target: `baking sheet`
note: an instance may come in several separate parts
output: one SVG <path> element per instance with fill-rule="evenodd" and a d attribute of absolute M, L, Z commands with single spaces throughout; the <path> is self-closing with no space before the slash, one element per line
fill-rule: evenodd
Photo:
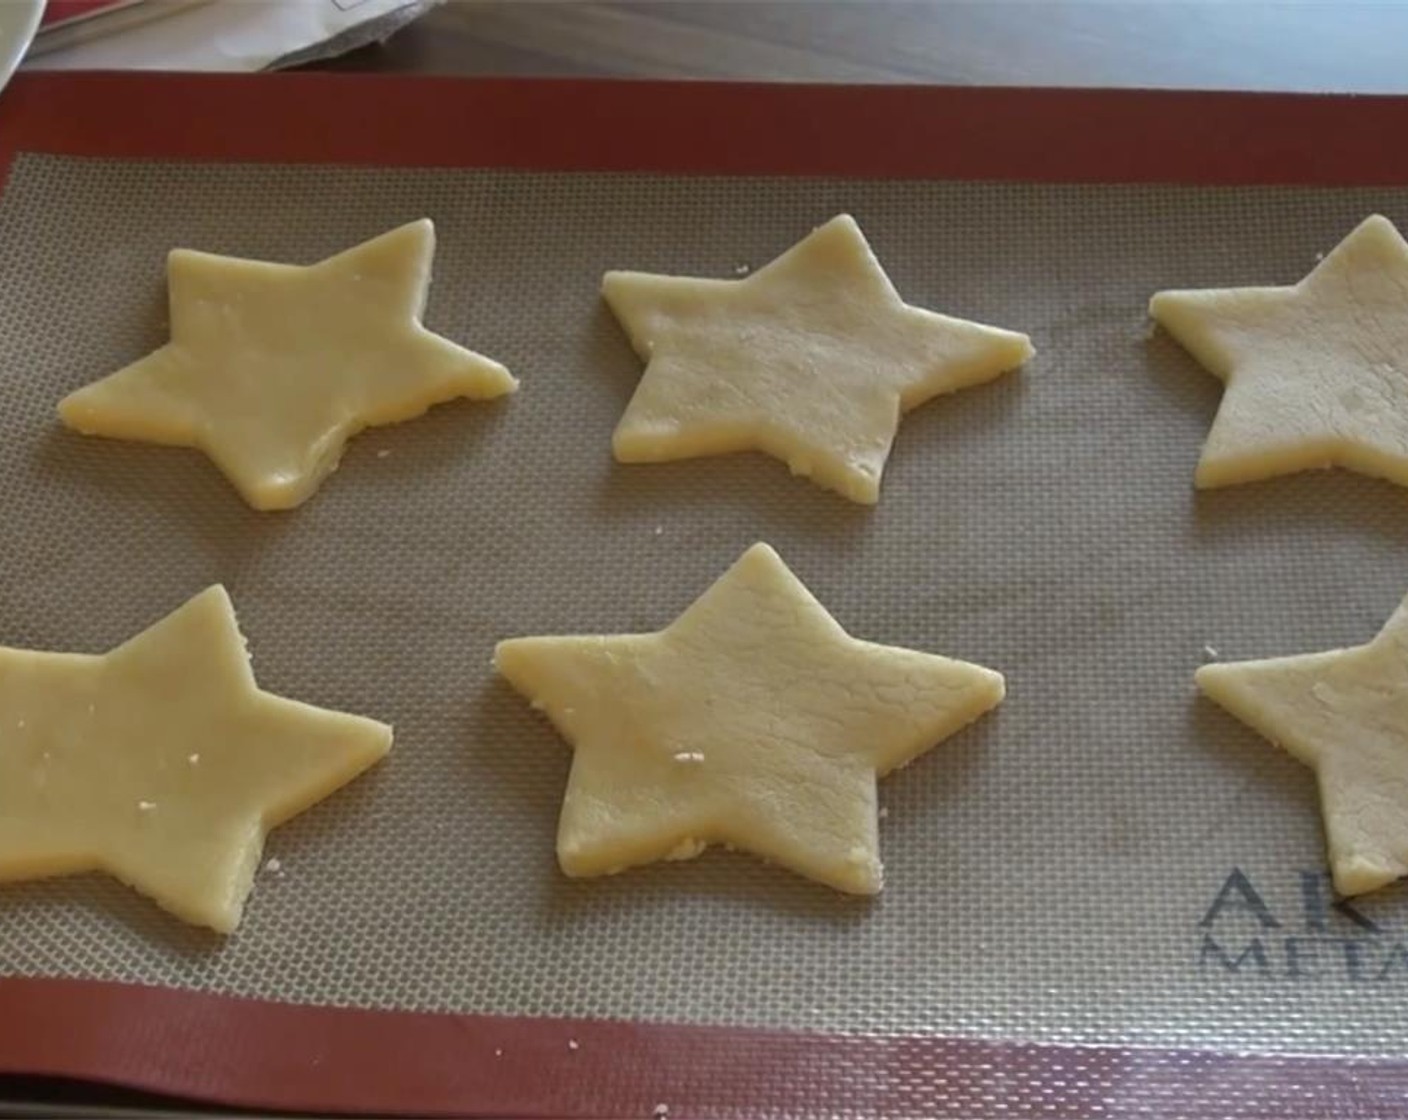
<path fill-rule="evenodd" d="M 1340 471 L 1195 496 L 1191 471 L 1221 388 L 1163 336 L 1147 337 L 1144 303 L 1156 288 L 1294 281 L 1370 210 L 1408 218 L 1408 191 L 1014 185 L 145 163 L 19 155 L 0 204 L 0 517 L 9 528 L 0 576 L 0 643 L 49 649 L 108 649 L 215 580 L 230 587 L 265 689 L 393 721 L 397 747 L 384 765 L 271 838 L 284 873 L 262 875 L 241 931 L 228 941 L 184 927 L 123 887 L 94 876 L 0 889 L 0 974 L 100 977 L 320 1004 L 761 1026 L 1388 1056 L 1403 1052 L 1403 892 L 1393 888 L 1355 907 L 1375 931 L 1328 907 L 1312 777 L 1192 693 L 1191 676 L 1209 644 L 1227 658 L 1295 652 L 1367 640 L 1408 589 L 1408 494 Z M 875 903 L 849 899 L 735 853 L 575 884 L 557 874 L 551 848 L 568 749 L 487 667 L 495 639 L 519 634 L 653 629 L 666 624 L 754 540 L 768 540 L 854 635 L 980 661 L 1007 673 L 1010 697 L 998 712 L 881 784 L 887 889 Z M 253 513 L 198 453 L 78 438 L 53 420 L 56 399 L 165 340 L 164 253 L 173 246 L 306 263 L 421 215 L 435 219 L 440 242 L 427 325 L 510 365 L 524 388 L 503 402 L 444 406 L 403 427 L 365 432 L 314 500 L 285 516 Z M 1030 332 L 1039 354 L 1024 372 L 921 408 L 904 421 L 877 509 L 850 505 L 759 455 L 623 468 L 610 459 L 609 436 L 641 368 L 596 293 L 601 272 L 614 266 L 724 277 L 766 261 L 838 211 L 854 212 L 903 296 L 915 304 Z M 1235 868 L 1265 907 L 1259 914 L 1241 884 L 1213 906 Z"/>

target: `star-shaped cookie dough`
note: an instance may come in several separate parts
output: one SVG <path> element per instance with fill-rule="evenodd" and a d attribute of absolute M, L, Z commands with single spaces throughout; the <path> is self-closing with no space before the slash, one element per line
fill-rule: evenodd
<path fill-rule="evenodd" d="M 184 920 L 228 934 L 237 926 L 257 870 L 266 832 L 331 794 L 386 754 L 392 741 L 390 726 L 277 697 L 257 689 L 229 597 L 216 585 L 106 655 L 59 654 L 0 648 L 0 881 L 16 881 L 94 870 L 110 873 Z"/>
<path fill-rule="evenodd" d="M 1265 660 L 1205 665 L 1196 672 L 1197 687 L 1228 711 L 1317 771 L 1334 885 L 1342 895 L 1362 895 L 1408 873 L 1408 604 L 1405 600 L 1374 640 L 1359 647 Z"/>
<path fill-rule="evenodd" d="M 421 219 L 306 268 L 177 249 L 168 258 L 171 341 L 148 356 L 68 396 L 58 407 L 64 424 L 84 434 L 198 448 L 207 454 L 254 509 L 290 509 L 306 500 L 338 463 L 347 439 L 365 427 L 405 421 L 457 396 L 486 400 L 515 390 L 516 382 L 502 365 L 429 332 L 420 322 L 429 286 L 434 244 L 433 223 Z"/>
<path fill-rule="evenodd" d="M 1226 382 L 1226 390 L 1197 467 L 1196 485 L 1210 488 L 1336 465 L 1408 486 L 1408 246 L 1388 219 L 1375 215 L 1362 222 L 1302 280 L 1291 287 L 1257 287 L 1159 292 L 1151 301 L 1150 314 L 1208 370 Z"/>
<path fill-rule="evenodd" d="M 792 471 L 867 505 L 878 501 L 881 476 L 903 413 L 933 397 L 987 381 L 1022 364 L 1034 353 L 1027 336 L 911 307 L 902 301 L 852 218 L 844 214 L 823 225 L 778 258 L 743 280 L 710 280 L 614 271 L 605 274 L 602 294 L 648 366 L 613 436 L 614 453 L 620 462 L 654 462 L 748 450 L 761 450 L 786 462 Z"/>
<path fill-rule="evenodd" d="M 744 849 L 844 891 L 870 895 L 880 890 L 876 781 L 996 706 L 1004 695 L 1003 677 L 985 667 L 851 638 L 767 545 L 751 549 L 669 627 L 658 633 L 608 636 L 519 638 L 500 642 L 494 655 L 497 668 L 575 747 L 559 824 L 558 858 L 568 876 L 601 875 L 657 860 L 691 858 L 713 843 Z"/>

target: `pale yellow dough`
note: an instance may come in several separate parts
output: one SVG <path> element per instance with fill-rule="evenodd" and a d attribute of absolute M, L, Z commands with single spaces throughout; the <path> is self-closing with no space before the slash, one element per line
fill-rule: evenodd
<path fill-rule="evenodd" d="M 1260 733 L 1317 771 L 1334 884 L 1342 895 L 1358 895 L 1391 882 L 1408 872 L 1408 604 L 1405 600 L 1376 637 L 1366 645 L 1321 653 L 1236 663 L 1209 664 L 1196 671 L 1196 683 L 1205 694 Z"/>
<path fill-rule="evenodd" d="M 911 307 L 902 301 L 852 218 L 843 214 L 827 223 L 772 262 L 743 280 L 696 279 L 618 271 L 605 274 L 602 294 L 648 366 L 614 434 L 614 453 L 621 462 L 653 462 L 748 450 L 761 450 L 786 462 L 791 470 L 860 503 L 875 503 L 901 414 L 933 397 L 987 381 L 1022 364 L 1034 353 L 1027 336 Z"/>
<path fill-rule="evenodd" d="M 575 747 L 558 828 L 559 865 L 571 877 L 605 874 L 657 860 L 691 858 L 713 843 L 744 849 L 843 891 L 872 895 L 881 888 L 875 779 L 908 762 L 999 703 L 1005 691 L 1001 674 L 962 661 L 852 639 L 767 546 L 751 549 L 668 628 L 658 633 L 609 636 L 518 638 L 498 644 L 496 667 Z"/>
<path fill-rule="evenodd" d="M 1218 487 L 1335 464 L 1408 486 L 1408 246 L 1388 219 L 1376 215 L 1365 220 L 1296 285 L 1158 292 L 1150 303 L 1151 315 L 1207 369 L 1227 383 L 1224 396 L 1194 476 L 1199 487 Z"/>
<path fill-rule="evenodd" d="M 347 439 L 365 427 L 407 420 L 457 396 L 486 400 L 515 390 L 516 382 L 504 367 L 426 330 L 419 321 L 428 291 L 434 246 L 433 223 L 421 219 L 309 267 L 237 259 L 177 249 L 168 258 L 171 341 L 148 356 L 68 396 L 58 407 L 64 424 L 86 434 L 198 448 L 206 453 L 256 510 L 288 509 L 306 500 L 337 465 Z"/>
<path fill-rule="evenodd" d="M 59 654 L 0 648 L 0 881 L 26 880 L 92 870 L 105 870 L 187 921 L 228 934 L 238 925 L 269 830 L 321 800 L 384 756 L 391 746 L 390 726 L 273 696 L 257 689 L 229 597 L 215 585 L 139 635 L 105 655 Z"/>

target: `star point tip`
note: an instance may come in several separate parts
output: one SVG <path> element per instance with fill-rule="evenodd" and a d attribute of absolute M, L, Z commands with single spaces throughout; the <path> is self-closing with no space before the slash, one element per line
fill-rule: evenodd
<path fill-rule="evenodd" d="M 1372 857 L 1361 852 L 1332 861 L 1332 878 L 1336 892 L 1345 897 L 1352 897 L 1372 892 L 1395 881 L 1404 875 L 1408 870 L 1401 862 L 1385 856 Z"/>
<path fill-rule="evenodd" d="M 493 668 L 511 683 L 515 682 L 523 671 L 530 667 L 533 657 L 548 639 L 536 636 L 528 636 L 503 639 L 496 643 L 492 657 Z"/>
<path fill-rule="evenodd" d="M 1206 693 L 1211 689 L 1216 688 L 1231 678 L 1234 663 L 1218 662 L 1209 662 L 1198 667 L 1193 673 L 1195 685 Z"/>
<path fill-rule="evenodd" d="M 779 565 L 783 563 L 782 558 L 775 548 L 765 541 L 758 541 L 747 547 L 739 559 L 751 559 L 751 562 L 765 562 Z"/>
<path fill-rule="evenodd" d="M 974 665 L 979 685 L 984 699 L 990 708 L 996 707 L 1005 700 L 1007 693 L 1006 677 L 1000 672 L 980 665 Z"/>
<path fill-rule="evenodd" d="M 1384 233 L 1391 232 L 1396 235 L 1399 231 L 1395 223 L 1383 214 L 1375 212 L 1369 215 L 1360 222 L 1351 235 L 1364 231 L 1378 231 Z"/>

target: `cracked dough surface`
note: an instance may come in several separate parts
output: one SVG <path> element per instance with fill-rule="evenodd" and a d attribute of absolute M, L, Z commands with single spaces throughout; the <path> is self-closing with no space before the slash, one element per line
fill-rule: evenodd
<path fill-rule="evenodd" d="M 1408 246 L 1388 218 L 1376 215 L 1365 220 L 1294 286 L 1164 291 L 1152 297 L 1150 315 L 1211 372 L 1226 382 L 1225 393 L 1194 476 L 1199 487 L 1216 487 L 1336 465 L 1408 486 Z"/>
<path fill-rule="evenodd" d="M 744 849 L 843 891 L 872 895 L 881 888 L 875 782 L 996 706 L 1005 694 L 1001 674 L 940 656 L 850 638 L 768 545 L 755 545 L 668 628 L 653 634 L 516 638 L 499 643 L 494 662 L 513 687 L 546 713 L 575 751 L 559 824 L 558 855 L 562 869 L 571 876 L 603 875 L 655 860 L 691 858 L 713 843 Z"/>
<path fill-rule="evenodd" d="M 208 455 L 254 509 L 288 509 L 306 501 L 338 464 L 347 439 L 364 428 L 407 420 L 457 396 L 486 400 L 513 391 L 517 383 L 501 365 L 430 332 L 420 322 L 429 286 L 434 246 L 433 223 L 421 219 L 306 268 L 177 249 L 168 258 L 171 341 L 148 356 L 67 396 L 58 407 L 63 423 L 84 434 L 197 448 Z"/>
<path fill-rule="evenodd" d="M 791 470 L 860 503 L 875 503 L 901 414 L 933 397 L 990 380 L 1026 361 L 1033 353 L 1028 336 L 912 307 L 901 300 L 853 219 L 844 214 L 823 225 L 784 254 L 743 280 L 713 280 L 613 271 L 604 275 L 603 294 L 647 368 L 614 434 L 613 448 L 620 462 L 654 462 L 748 450 L 761 450 L 787 463 Z"/>
<path fill-rule="evenodd" d="M 1195 675 L 1198 688 L 1239 719 L 1316 770 L 1324 822 L 1335 886 L 1344 895 L 1362 894 L 1392 882 L 1408 872 L 1408 603 L 1406 599 L 1374 639 L 1363 646 L 1304 655 L 1202 666 Z"/>
<path fill-rule="evenodd" d="M 383 757 L 392 745 L 390 726 L 277 697 L 257 689 L 229 597 L 215 585 L 121 646 L 104 655 L 62 654 L 0 648 L 0 883 L 94 870 L 110 873 L 186 921 L 228 934 L 238 925 L 269 830 L 315 804 Z"/>

